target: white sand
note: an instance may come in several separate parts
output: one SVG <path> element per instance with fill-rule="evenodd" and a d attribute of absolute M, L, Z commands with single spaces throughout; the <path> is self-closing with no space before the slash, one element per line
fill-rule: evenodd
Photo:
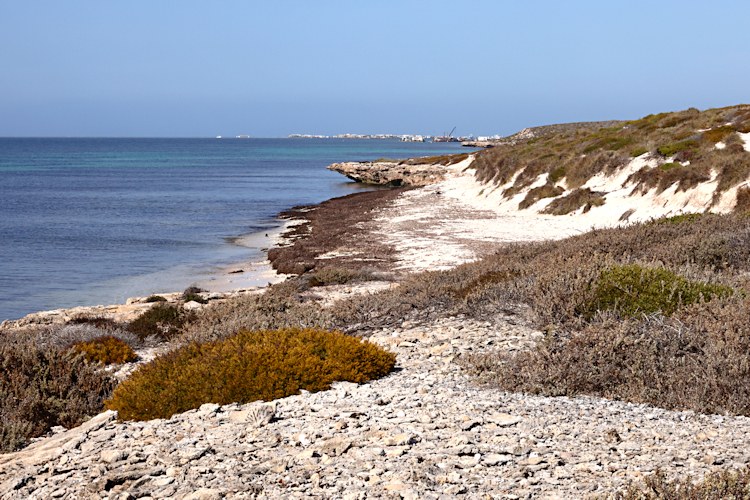
<path fill-rule="evenodd" d="M 738 133 L 743 142 L 743 146 L 745 150 L 746 151 L 750 152 L 750 132 L 746 133 Z"/>
<path fill-rule="evenodd" d="M 547 174 L 540 176 L 529 188 L 510 198 L 502 197 L 503 191 L 512 185 L 515 178 L 505 185 L 493 186 L 479 183 L 470 167 L 473 157 L 451 167 L 446 179 L 440 183 L 404 193 L 389 207 L 381 211 L 376 221 L 378 236 L 396 248 L 399 269 L 413 271 L 446 269 L 475 260 L 493 251 L 498 244 L 559 239 L 598 228 L 609 227 L 684 213 L 703 212 L 708 209 L 718 213 L 730 212 L 735 205 L 737 188 L 748 185 L 743 183 L 725 192 L 715 202 L 714 193 L 718 184 L 715 171 L 711 180 L 687 191 L 678 191 L 677 183 L 659 194 L 655 188 L 644 194 L 634 193 L 634 184 L 626 182 L 631 175 L 643 168 L 656 167 L 657 161 L 648 155 L 641 155 L 611 175 L 599 174 L 590 179 L 583 187 L 606 193 L 604 205 L 583 213 L 583 209 L 565 216 L 553 216 L 540 213 L 553 199 L 544 199 L 523 210 L 517 208 L 530 189 L 547 183 Z M 745 134 L 744 140 L 750 140 L 750 134 Z M 565 189 L 564 179 L 559 185 Z M 627 220 L 620 220 L 629 213 Z"/>

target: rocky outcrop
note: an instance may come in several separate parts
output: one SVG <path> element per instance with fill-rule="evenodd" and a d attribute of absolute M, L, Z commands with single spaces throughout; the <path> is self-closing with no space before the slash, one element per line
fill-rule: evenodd
<path fill-rule="evenodd" d="M 447 167 L 440 164 L 410 164 L 394 161 L 377 161 L 373 162 L 353 162 L 335 163 L 327 167 L 330 170 L 340 173 L 357 182 L 395 187 L 402 186 L 420 187 L 439 182 L 444 179 Z"/>

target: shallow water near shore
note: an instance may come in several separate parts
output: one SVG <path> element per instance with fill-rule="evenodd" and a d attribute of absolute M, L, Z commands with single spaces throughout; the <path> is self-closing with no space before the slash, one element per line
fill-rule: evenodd
<path fill-rule="evenodd" d="M 0 138 L 0 320 L 14 319 L 35 311 L 86 305 L 120 303 L 128 297 L 181 289 L 197 283 L 215 289 L 241 288 L 266 284 L 269 270 L 264 264 L 263 249 L 272 243 L 272 232 L 280 226 L 275 214 L 296 205 L 318 203 L 326 199 L 355 192 L 363 188 L 324 168 L 332 162 L 414 157 L 463 151 L 457 143 L 404 143 L 393 140 L 278 139 L 106 139 Z"/>

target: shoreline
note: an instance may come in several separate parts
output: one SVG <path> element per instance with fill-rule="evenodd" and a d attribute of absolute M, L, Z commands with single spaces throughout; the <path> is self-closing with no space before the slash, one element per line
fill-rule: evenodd
<path fill-rule="evenodd" d="M 263 258 L 217 266 L 207 272 L 208 278 L 197 280 L 188 285 L 202 288 L 210 303 L 248 294 L 258 293 L 271 285 L 282 282 L 298 273 L 278 271 L 276 259 L 269 258 L 269 253 L 291 251 L 296 258 L 319 260 L 328 264 L 351 263 L 351 255 L 326 256 L 325 245 L 332 245 L 326 232 L 322 242 L 310 237 L 310 227 L 317 226 L 331 214 L 346 210 L 351 220 L 356 219 L 355 225 L 368 219 L 369 212 L 377 206 L 380 199 L 390 200 L 404 189 L 381 188 L 369 190 L 363 190 L 339 197 L 334 197 L 316 204 L 294 206 L 279 213 L 274 219 L 278 224 L 275 228 L 228 238 L 228 243 L 259 251 Z M 154 291 L 148 294 L 131 296 L 122 301 L 111 304 L 90 304 L 35 311 L 18 318 L 0 321 L 0 331 L 65 323 L 76 318 L 86 316 L 101 316 L 124 322 L 131 321 L 154 305 L 146 301 L 149 296 L 156 295 L 164 297 L 171 303 L 177 303 L 183 291 Z M 308 240 L 313 240 L 312 246 L 299 253 L 294 245 L 310 247 Z M 343 230 L 337 241 L 354 235 Z M 368 202 L 360 203 L 362 199 L 368 198 Z M 340 226 L 337 220 L 333 226 Z"/>
<path fill-rule="evenodd" d="M 261 253 L 262 260 L 254 259 L 218 266 L 206 271 L 207 278 L 196 280 L 185 286 L 197 286 L 205 290 L 211 302 L 249 293 L 256 293 L 269 285 L 284 281 L 289 276 L 275 272 L 267 256 L 269 250 L 285 243 L 283 233 L 290 227 L 287 222 L 277 217 L 278 225 L 273 229 L 250 233 L 232 238 L 237 240 L 258 239 L 266 243 L 262 245 L 243 245 L 238 242 L 230 242 Z M 176 302 L 183 292 L 174 290 L 166 291 L 155 290 L 148 294 L 131 296 L 122 301 L 111 304 L 90 304 L 56 308 L 31 312 L 21 317 L 0 321 L 0 329 L 14 329 L 32 326 L 41 326 L 66 322 L 81 316 L 101 316 L 110 317 L 117 321 L 130 321 L 154 304 L 146 302 L 147 297 L 155 295 L 164 297 L 170 302 Z"/>

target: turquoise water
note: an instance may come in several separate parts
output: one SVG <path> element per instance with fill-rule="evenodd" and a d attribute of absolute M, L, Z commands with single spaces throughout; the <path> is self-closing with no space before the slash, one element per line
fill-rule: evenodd
<path fill-rule="evenodd" d="M 248 267 L 248 263 L 261 261 L 266 240 L 251 235 L 264 235 L 280 225 L 275 216 L 285 209 L 355 192 L 362 187 L 325 168 L 330 162 L 412 157 L 461 151 L 457 144 L 406 143 L 390 140 L 283 139 L 0 139 L 0 320 L 17 318 L 34 311 L 82 305 L 120 303 L 128 297 L 183 289 L 226 272 L 228 266 Z"/>

